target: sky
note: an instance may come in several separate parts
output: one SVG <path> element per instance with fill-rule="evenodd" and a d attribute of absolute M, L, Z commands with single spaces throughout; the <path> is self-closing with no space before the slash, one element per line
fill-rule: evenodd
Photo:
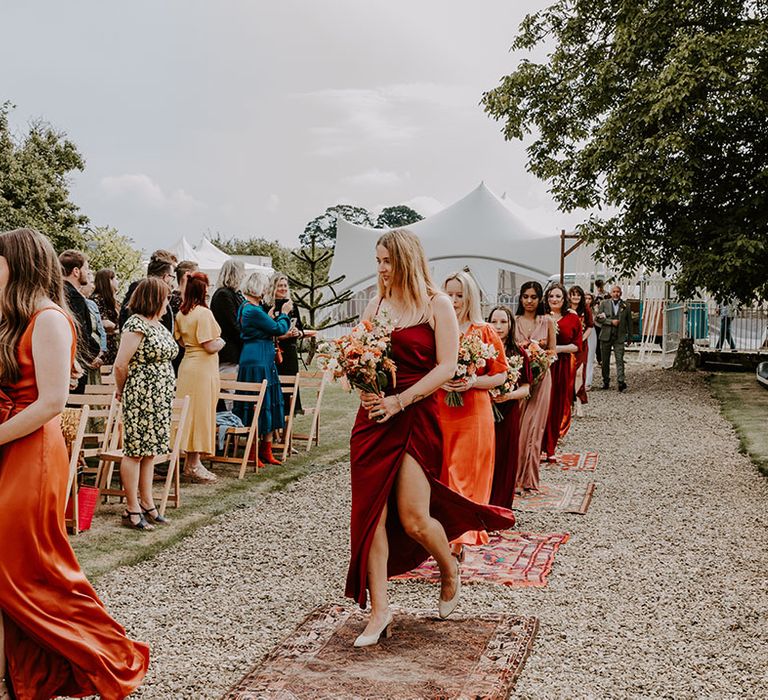
<path fill-rule="evenodd" d="M 72 0 L 1 0 L 0 19 L 6 28 L 0 47 L 0 100 L 15 103 L 11 125 L 21 133 L 30 120 L 42 118 L 74 141 L 86 161 L 86 170 L 71 177 L 72 198 L 95 225 L 113 225 L 147 251 L 170 246 L 183 235 L 195 245 L 204 235 L 245 238 L 258 236 L 293 246 L 307 222 L 339 202 L 377 209 L 405 203 L 427 216 L 458 200 L 484 180 L 532 229 L 551 235 L 580 221 L 579 214 L 559 214 L 545 184 L 526 172 L 524 144 L 504 141 L 500 125 L 484 114 L 480 102 L 483 92 L 494 87 L 521 59 L 508 50 L 524 15 L 550 4 L 545 0 L 462 2 L 455 0 L 390 0 L 386 3 L 345 0 L 261 2 L 257 0 Z"/>

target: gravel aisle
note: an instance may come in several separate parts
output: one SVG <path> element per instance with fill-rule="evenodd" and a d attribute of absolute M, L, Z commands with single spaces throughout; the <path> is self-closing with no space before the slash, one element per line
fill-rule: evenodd
<path fill-rule="evenodd" d="M 572 539 L 560 549 L 548 588 L 510 590 L 498 585 L 465 586 L 460 612 L 503 610 L 540 617 L 541 631 L 517 688 L 518 698 L 668 697 L 673 698 L 765 698 L 768 685 L 768 536 L 768 483 L 738 451 L 738 444 L 700 377 L 634 365 L 629 366 L 630 393 L 593 392 L 586 417 L 575 421 L 566 451 L 599 450 L 601 460 L 594 474 L 545 473 L 546 481 L 593 480 L 598 485 L 588 515 L 519 513 L 519 530 L 572 532 Z M 98 588 L 109 608 L 136 638 L 150 642 L 154 661 L 145 685 L 135 698 L 218 698 L 317 604 L 342 601 L 348 542 L 348 465 L 341 463 L 237 510 L 148 562 L 102 577 Z M 436 603 L 437 587 L 412 582 L 391 584 L 394 605 L 423 607 Z"/>

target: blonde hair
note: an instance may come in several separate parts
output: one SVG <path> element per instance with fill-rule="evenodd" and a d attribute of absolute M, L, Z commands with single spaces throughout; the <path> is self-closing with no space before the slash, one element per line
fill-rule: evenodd
<path fill-rule="evenodd" d="M 241 291 L 246 295 L 258 298 L 263 298 L 269 286 L 269 276 L 265 273 L 261 271 L 255 271 L 250 274 L 243 282 L 241 286 Z"/>
<path fill-rule="evenodd" d="M 276 271 L 272 276 L 269 284 L 269 288 L 266 295 L 265 301 L 270 304 L 273 304 L 275 300 L 276 289 L 281 280 L 285 280 L 289 285 L 290 283 L 286 274 Z"/>
<path fill-rule="evenodd" d="M 380 277 L 378 281 L 378 294 L 381 299 L 391 297 L 393 288 L 400 292 L 404 306 L 413 310 L 412 318 L 407 319 L 409 323 L 424 322 L 431 317 L 430 306 L 432 299 L 440 292 L 432 280 L 424 250 L 418 237 L 410 231 L 403 229 L 395 229 L 384 234 L 377 240 L 377 246 L 382 245 L 390 255 L 391 279 L 389 289 L 386 288 Z M 400 325 L 406 325 L 401 318 Z"/>
<path fill-rule="evenodd" d="M 458 271 L 448 276 L 445 280 L 442 287 L 445 292 L 448 282 L 454 280 L 459 282 L 462 286 L 463 302 L 461 309 L 457 314 L 457 318 L 460 324 L 468 321 L 473 324 L 483 324 L 484 322 L 481 307 L 481 298 L 479 287 L 471 275 L 464 271 Z"/>
<path fill-rule="evenodd" d="M 217 288 L 227 288 L 235 290 L 239 288 L 245 274 L 244 262 L 230 259 L 225 261 L 220 270 L 217 279 Z"/>

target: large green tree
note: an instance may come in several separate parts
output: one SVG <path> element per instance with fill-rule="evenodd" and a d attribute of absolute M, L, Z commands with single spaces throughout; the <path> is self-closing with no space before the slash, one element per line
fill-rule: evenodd
<path fill-rule="evenodd" d="M 364 208 L 345 204 L 340 204 L 327 208 L 325 212 L 308 223 L 304 231 L 299 237 L 302 246 L 308 246 L 314 237 L 315 245 L 326 246 L 334 246 L 336 238 L 337 221 L 340 217 L 352 223 L 364 226 L 374 227 L 375 223 L 372 214 Z"/>
<path fill-rule="evenodd" d="M 377 217 L 376 224 L 376 228 L 383 228 L 392 229 L 409 225 L 423 219 L 421 215 L 409 206 L 405 205 L 398 205 L 384 208 Z"/>
<path fill-rule="evenodd" d="M 88 228 L 86 232 L 87 240 L 83 249 L 87 253 L 90 267 L 94 273 L 103 268 L 109 268 L 115 271 L 122 293 L 126 292 L 129 283 L 142 275 L 143 270 L 141 253 L 134 246 L 133 240 L 119 233 L 117 229 L 107 226 Z"/>
<path fill-rule="evenodd" d="M 27 227 L 38 229 L 49 237 L 57 250 L 82 247 L 85 240 L 81 229 L 88 224 L 88 219 L 71 200 L 67 178 L 74 171 L 82 171 L 86 165 L 75 145 L 62 134 L 43 122 L 34 122 L 25 134 L 17 137 L 11 134 L 8 117 L 13 105 L 6 101 L 0 107 L 0 230 Z"/>
<path fill-rule="evenodd" d="M 689 295 L 702 286 L 721 298 L 736 296 L 744 300 L 768 296 L 768 4 L 762 0 L 560 0 L 544 10 L 526 17 L 512 46 L 515 50 L 551 49 L 545 61 L 521 60 L 516 70 L 483 96 L 484 108 L 493 117 L 504 122 L 503 133 L 508 140 L 532 137 L 528 150 L 528 169 L 551 184 L 551 190 L 562 210 L 601 209 L 608 213 L 592 216 L 578 228 L 619 271 L 629 273 L 641 265 L 673 273 L 680 295 Z"/>
<path fill-rule="evenodd" d="M 292 249 L 282 245 L 276 240 L 272 241 L 259 237 L 248 239 L 231 238 L 227 239 L 218 233 L 209 239 L 217 247 L 230 255 L 270 256 L 272 263 L 272 267 L 277 271 L 290 275 L 295 275 L 297 268 L 296 260 L 292 255 Z"/>

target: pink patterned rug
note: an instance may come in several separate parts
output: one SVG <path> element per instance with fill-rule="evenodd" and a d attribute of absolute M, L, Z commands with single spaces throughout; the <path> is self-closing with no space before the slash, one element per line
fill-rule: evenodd
<path fill-rule="evenodd" d="M 595 452 L 586 452 L 584 453 L 565 453 L 556 455 L 557 462 L 542 462 L 541 466 L 547 468 L 555 468 L 563 471 L 578 472 L 595 472 L 599 459 L 599 453 Z"/>
<path fill-rule="evenodd" d="M 457 700 L 471 698 L 507 700 L 523 668 L 538 630 L 538 620 L 533 617 L 491 614 L 440 621 L 433 611 L 394 610 L 394 635 L 371 647 L 356 649 L 351 644 L 365 627 L 368 615 L 357 608 L 332 605 L 316 609 L 275 649 L 224 696 L 221 700 L 360 700 L 364 698 L 387 700 Z"/>
<path fill-rule="evenodd" d="M 547 578 L 552 568 L 557 550 L 570 538 L 568 533 L 543 534 L 507 531 L 503 531 L 492 535 L 488 545 L 465 547 L 465 561 L 461 564 L 462 583 L 490 582 L 513 587 L 545 587 L 548 582 Z M 440 575 L 436 562 L 431 558 L 411 571 L 393 578 L 406 580 L 439 581 Z"/>
<path fill-rule="evenodd" d="M 523 495 L 515 495 L 512 506 L 513 510 L 533 512 L 542 511 L 556 511 L 581 514 L 585 514 L 590 505 L 595 487 L 593 482 L 582 484 L 577 483 L 555 484 L 541 482 L 539 492 L 529 492 Z"/>

